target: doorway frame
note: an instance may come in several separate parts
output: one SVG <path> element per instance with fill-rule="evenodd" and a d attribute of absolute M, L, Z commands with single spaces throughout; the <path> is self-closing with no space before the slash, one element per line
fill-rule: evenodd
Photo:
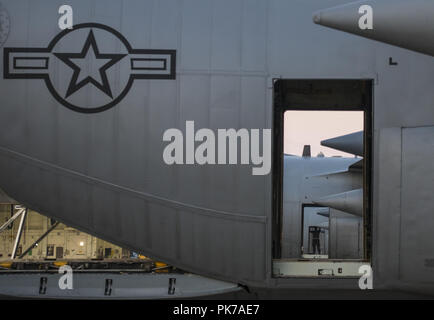
<path fill-rule="evenodd" d="M 283 150 L 284 140 L 284 113 L 289 110 L 316 111 L 364 111 L 364 155 L 363 160 L 364 164 L 363 187 L 364 192 L 363 211 L 363 231 L 364 261 L 371 262 L 372 255 L 373 229 L 372 209 L 373 197 L 372 179 L 373 172 L 372 168 L 373 158 L 373 115 L 374 79 L 273 79 L 273 119 L 272 170 L 272 239 L 271 243 L 272 261 L 280 259 L 281 255 L 283 216 L 283 168 L 284 154 Z"/>

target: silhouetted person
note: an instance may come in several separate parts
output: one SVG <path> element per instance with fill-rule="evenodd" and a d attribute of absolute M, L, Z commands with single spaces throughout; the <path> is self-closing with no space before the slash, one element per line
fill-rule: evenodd
<path fill-rule="evenodd" d="M 311 231 L 312 235 L 312 239 L 313 251 L 314 255 L 318 250 L 318 254 L 321 254 L 320 244 L 320 240 L 321 228 L 317 227 L 311 227 L 310 233 Z"/>

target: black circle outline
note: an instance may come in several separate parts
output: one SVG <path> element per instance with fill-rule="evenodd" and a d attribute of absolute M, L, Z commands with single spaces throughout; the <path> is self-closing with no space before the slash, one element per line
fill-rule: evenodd
<path fill-rule="evenodd" d="M 109 103 L 103 106 L 94 108 L 84 108 L 76 106 L 70 103 L 60 96 L 54 87 L 49 76 L 45 77 L 44 78 L 47 87 L 50 92 L 57 101 L 66 107 L 75 112 L 91 114 L 105 111 L 113 107 L 119 103 L 127 95 L 133 84 L 134 80 L 134 76 L 130 74 L 129 79 L 125 88 L 117 98 L 113 100 Z M 114 29 L 108 26 L 102 24 L 94 23 L 86 23 L 82 24 L 74 25 L 73 29 L 66 29 L 58 34 L 50 43 L 47 49 L 48 49 L 51 53 L 57 43 L 65 36 L 72 32 L 76 31 L 80 29 L 89 28 L 93 28 L 102 29 L 112 34 L 116 37 L 124 44 L 127 49 L 129 54 L 134 53 L 135 50 L 133 49 L 125 37 L 121 33 Z"/>
<path fill-rule="evenodd" d="M 11 20 L 10 14 L 9 13 L 5 6 L 0 2 L 0 10 L 3 10 L 7 17 L 9 25 L 9 30 L 8 28 L 6 36 L 2 42 L 0 42 L 0 49 L 6 43 L 9 37 L 12 23 Z"/>

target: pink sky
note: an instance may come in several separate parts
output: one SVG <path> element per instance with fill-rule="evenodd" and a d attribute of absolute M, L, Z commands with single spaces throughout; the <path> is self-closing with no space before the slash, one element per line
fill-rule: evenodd
<path fill-rule="evenodd" d="M 363 130 L 363 111 L 287 111 L 284 115 L 284 153 L 302 156 L 303 146 L 311 144 L 312 156 L 316 157 L 319 152 L 323 152 L 326 157 L 336 156 L 351 157 L 355 156 L 333 149 L 321 146 L 320 141 Z"/>

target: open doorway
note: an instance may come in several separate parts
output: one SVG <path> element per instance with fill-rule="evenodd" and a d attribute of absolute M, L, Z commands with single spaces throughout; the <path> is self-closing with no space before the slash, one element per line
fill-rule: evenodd
<path fill-rule="evenodd" d="M 274 276 L 358 276 L 358 266 L 370 262 L 371 240 L 371 156 L 372 86 L 369 80 L 279 80 L 274 83 L 274 138 L 273 185 L 274 205 L 273 228 L 273 264 Z"/>

